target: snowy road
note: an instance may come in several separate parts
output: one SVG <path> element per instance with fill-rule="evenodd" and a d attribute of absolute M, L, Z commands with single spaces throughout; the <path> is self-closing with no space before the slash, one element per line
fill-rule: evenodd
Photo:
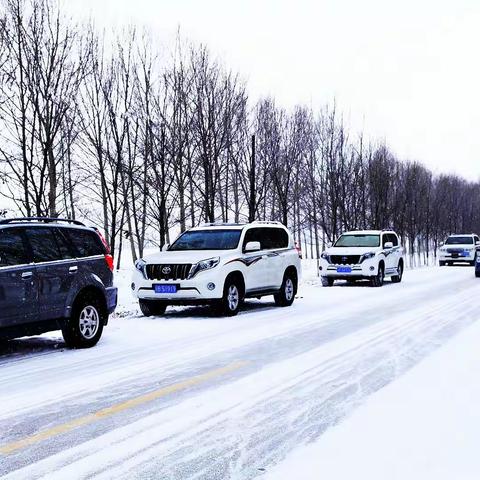
<path fill-rule="evenodd" d="M 314 284 L 304 285 L 293 308 L 277 309 L 268 300 L 248 302 L 246 310 L 234 319 L 210 316 L 208 308 L 173 309 L 165 318 L 142 318 L 130 300 L 119 308 L 96 348 L 80 351 L 67 351 L 56 335 L 18 340 L 0 348 L 0 476 L 13 479 L 139 478 L 144 479 L 247 479 L 262 475 L 294 448 L 318 438 L 327 429 L 338 422 L 373 393 L 396 378 L 479 317 L 476 299 L 480 283 L 469 267 L 419 269 L 406 272 L 403 284 L 386 284 L 381 290 L 359 285 L 324 288 Z"/>

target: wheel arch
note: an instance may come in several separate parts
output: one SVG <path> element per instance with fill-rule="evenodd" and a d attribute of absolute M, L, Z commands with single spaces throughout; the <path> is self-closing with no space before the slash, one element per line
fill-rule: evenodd
<path fill-rule="evenodd" d="M 225 278 L 224 285 L 224 290 L 228 280 L 233 279 L 234 279 L 238 280 L 240 285 L 239 285 L 241 289 L 241 294 L 242 300 L 245 296 L 246 291 L 246 287 L 244 275 L 240 270 L 234 270 L 230 272 L 229 272 Z"/>
<path fill-rule="evenodd" d="M 298 283 L 299 279 L 297 267 L 293 265 L 289 265 L 286 269 L 284 275 L 291 273 L 294 278 L 295 283 L 295 287 L 297 290 L 298 286 Z"/>
<path fill-rule="evenodd" d="M 82 300 L 89 296 L 93 296 L 97 298 L 100 302 L 102 309 L 102 315 L 104 319 L 108 319 L 108 310 L 106 297 L 105 293 L 102 289 L 97 286 L 91 285 L 87 285 L 89 286 L 82 287 L 76 294 L 69 310 L 69 316 L 71 316 L 72 312 L 77 304 Z"/>

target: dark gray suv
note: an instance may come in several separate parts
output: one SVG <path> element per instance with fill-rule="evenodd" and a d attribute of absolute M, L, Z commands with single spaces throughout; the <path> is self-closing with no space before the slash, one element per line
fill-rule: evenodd
<path fill-rule="evenodd" d="M 96 229 L 87 227 L 77 221 L 45 218 L 0 219 L 0 338 L 6 339 L 40 334 L 49 331 L 61 329 L 67 345 L 74 348 L 94 347 L 102 335 L 103 327 L 107 325 L 109 314 L 113 312 L 117 303 L 117 289 L 113 285 L 113 259 L 105 242 Z"/>

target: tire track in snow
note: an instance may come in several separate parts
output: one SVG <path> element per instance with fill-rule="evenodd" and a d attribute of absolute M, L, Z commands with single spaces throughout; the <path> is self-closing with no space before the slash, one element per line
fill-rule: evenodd
<path fill-rule="evenodd" d="M 104 472 L 104 478 L 163 478 L 252 478 L 260 473 L 258 468 L 275 463 L 298 443 L 312 440 L 345 415 L 367 396 L 398 376 L 450 336 L 476 318 L 475 305 L 470 301 L 473 291 L 473 286 L 461 294 L 447 295 L 441 301 L 433 300 L 408 312 L 415 317 L 407 320 L 399 313 L 387 321 L 375 324 L 283 362 L 275 362 L 244 378 L 209 392 L 201 393 L 177 405 L 154 414 L 35 464 L 37 475 L 30 478 L 41 478 L 42 471 L 49 479 L 56 478 L 50 474 L 58 468 L 58 476 L 75 472 L 81 479 Z M 215 393 L 224 401 L 216 407 L 207 403 L 215 397 Z M 455 319 L 459 305 L 465 306 L 464 312 Z M 172 419 L 176 417 L 183 418 L 176 426 Z M 238 391 L 246 394 L 241 402 L 238 397 Z M 103 465 L 98 464 L 100 454 Z M 201 445 L 210 445 L 203 450 Z M 198 404 L 203 407 L 197 412 Z"/>
<path fill-rule="evenodd" d="M 86 396 L 109 389 L 122 388 L 133 381 L 137 385 L 142 381 L 147 383 L 151 381 L 152 372 L 160 372 L 160 376 L 181 374 L 191 360 L 195 361 L 257 341 L 283 335 L 292 335 L 312 325 L 324 324 L 337 329 L 332 335 L 350 334 L 352 330 L 368 326 L 371 322 L 335 321 L 339 316 L 335 306 L 326 304 L 327 310 L 319 317 L 303 320 L 298 317 L 292 319 L 299 310 L 298 305 L 289 310 L 269 309 L 265 311 L 244 313 L 240 317 L 253 317 L 255 322 L 236 323 L 232 330 L 197 335 L 193 334 L 194 338 L 182 338 L 147 346 L 130 348 L 125 351 L 111 351 L 100 346 L 87 352 L 60 352 L 62 364 L 61 369 L 53 357 L 36 359 L 35 363 L 25 363 L 25 369 L 16 364 L 10 368 L 3 366 L 0 382 L 0 392 L 8 392 L 8 396 L 0 394 L 0 402 L 3 407 L 2 417 L 7 418 L 49 405 L 53 408 L 56 403 L 75 403 Z M 402 293 L 395 298 L 395 305 L 400 306 L 408 302 L 420 301 L 432 287 L 427 281 L 417 285 L 401 284 Z M 357 313 L 360 318 L 370 311 L 371 305 L 362 304 L 343 307 L 342 316 Z M 389 293 L 375 299 L 377 309 L 381 312 L 391 301 Z M 438 279 L 436 285 L 439 289 L 451 281 L 448 277 Z M 385 285 L 385 289 L 399 291 L 399 285 Z M 44 384 L 50 384 L 52 389 L 41 389 Z M 31 395 L 25 389 L 30 385 Z M 367 287 L 367 293 L 372 291 Z"/>

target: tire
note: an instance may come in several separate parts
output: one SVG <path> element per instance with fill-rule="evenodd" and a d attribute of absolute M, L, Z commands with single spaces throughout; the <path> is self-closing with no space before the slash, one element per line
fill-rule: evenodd
<path fill-rule="evenodd" d="M 384 268 L 381 264 L 378 269 L 378 271 L 377 275 L 371 278 L 370 283 L 372 287 L 379 287 L 383 286 L 384 280 Z"/>
<path fill-rule="evenodd" d="M 330 277 L 324 277 L 326 276 L 322 277 L 321 278 L 322 286 L 325 287 L 330 287 L 334 285 L 334 279 Z"/>
<path fill-rule="evenodd" d="M 154 316 L 160 316 L 164 314 L 167 308 L 167 304 L 161 301 L 155 300 L 144 300 L 140 299 L 139 302 L 140 309 L 143 315 L 147 317 Z"/>
<path fill-rule="evenodd" d="M 90 348 L 97 344 L 102 334 L 104 325 L 108 319 L 108 314 L 105 310 L 104 304 L 98 294 L 91 293 L 87 293 L 75 301 L 71 315 L 62 329 L 62 333 L 66 344 L 69 348 Z"/>
<path fill-rule="evenodd" d="M 403 263 L 400 262 L 397 268 L 398 274 L 399 275 L 393 275 L 391 278 L 392 283 L 399 283 L 402 281 L 403 275 Z"/>
<path fill-rule="evenodd" d="M 227 316 L 235 316 L 239 311 L 240 307 L 242 303 L 242 296 L 243 296 L 241 283 L 234 277 L 227 278 L 224 287 L 223 296 L 218 305 L 217 310 L 220 315 Z"/>
<path fill-rule="evenodd" d="M 478 278 L 480 278 L 480 271 L 478 270 L 475 271 L 475 276 Z"/>
<path fill-rule="evenodd" d="M 274 295 L 275 305 L 282 307 L 287 307 L 292 305 L 294 301 L 297 290 L 297 282 L 295 276 L 290 272 L 286 272 L 283 279 L 282 285 L 278 293 Z"/>
<path fill-rule="evenodd" d="M 446 261 L 439 261 L 439 266 L 441 267 L 446 265 Z"/>

